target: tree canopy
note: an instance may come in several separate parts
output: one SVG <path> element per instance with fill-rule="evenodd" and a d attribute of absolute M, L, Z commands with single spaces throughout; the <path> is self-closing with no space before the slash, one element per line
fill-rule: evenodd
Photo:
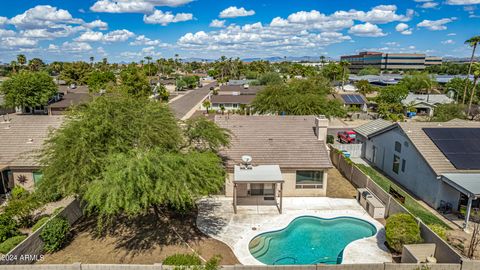
<path fill-rule="evenodd" d="M 405 86 L 401 84 L 396 84 L 398 85 L 393 85 L 378 89 L 380 90 L 378 96 L 376 97 L 376 101 L 378 104 L 378 113 L 384 118 L 396 121 L 403 119 L 403 106 L 401 102 L 407 96 L 409 91 Z"/>
<path fill-rule="evenodd" d="M 264 90 L 259 92 L 252 104 L 252 108 L 257 112 L 263 114 L 269 113 L 293 115 L 313 115 L 342 116 L 346 114 L 339 101 L 326 99 L 331 90 L 330 81 L 320 76 L 304 79 L 294 79 L 287 83 L 267 85 Z"/>
<path fill-rule="evenodd" d="M 415 72 L 405 76 L 400 82 L 401 86 L 402 85 L 408 90 L 412 92 L 419 93 L 427 93 L 427 92 L 431 93 L 432 89 L 436 87 L 437 83 L 432 75 L 429 74 L 424 72 Z"/>
<path fill-rule="evenodd" d="M 114 84 L 116 80 L 116 78 L 113 72 L 109 71 L 92 71 L 89 76 L 87 82 L 88 88 L 89 86 L 89 91 L 94 92 L 98 92 L 102 89 L 106 90 L 107 86 L 110 84 Z"/>
<path fill-rule="evenodd" d="M 466 109 L 465 105 L 462 104 L 458 104 L 452 103 L 450 104 L 440 104 L 435 108 L 433 117 L 429 120 L 436 122 L 444 122 L 449 121 L 453 119 L 463 119 L 467 118 L 465 113 Z"/>
<path fill-rule="evenodd" d="M 9 79 L 4 82 L 0 85 L 0 92 L 5 95 L 5 106 L 14 107 L 18 106 L 23 107 L 31 107 L 47 105 L 48 101 L 54 97 L 57 93 L 57 87 L 50 76 L 44 72 L 38 72 L 22 71 L 15 74 Z"/>
<path fill-rule="evenodd" d="M 39 193 L 45 196 L 58 192 L 64 195 L 75 195 L 84 200 L 89 211 L 98 214 L 103 218 L 109 218 L 122 213 L 133 215 L 141 214 L 153 207 L 157 207 L 166 205 L 179 209 L 189 208 L 198 197 L 218 191 L 223 186 L 225 173 L 219 156 L 212 149 L 228 144 L 229 136 L 212 123 L 208 125 L 194 123 L 201 120 L 191 120 L 189 132 L 183 132 L 166 104 L 118 93 L 97 97 L 91 102 L 68 113 L 65 123 L 48 138 L 41 154 L 43 178 L 38 188 Z M 204 148 L 192 147 L 185 142 L 194 141 L 202 145 L 213 146 Z M 211 134 L 217 132 L 221 134 Z"/>
<path fill-rule="evenodd" d="M 134 64 L 130 64 L 127 68 L 123 69 L 120 73 L 120 90 L 130 95 L 135 96 L 148 96 L 152 94 L 152 89 L 150 85 L 147 77 L 143 71 Z"/>

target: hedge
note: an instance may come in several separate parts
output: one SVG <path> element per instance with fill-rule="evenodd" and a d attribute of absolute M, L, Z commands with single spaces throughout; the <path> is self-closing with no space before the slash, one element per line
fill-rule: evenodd
<path fill-rule="evenodd" d="M 64 218 L 56 217 L 48 221 L 40 234 L 40 238 L 44 241 L 44 251 L 49 253 L 57 251 L 67 242 L 70 230 L 70 223 Z"/>
<path fill-rule="evenodd" d="M 409 214 L 403 213 L 399 213 L 390 216 L 387 220 L 385 228 L 386 234 L 386 239 L 389 246 L 391 248 L 400 254 L 402 251 L 403 245 L 410 244 L 415 244 L 423 242 L 423 240 L 420 234 L 420 230 L 418 225 L 414 217 Z"/>
<path fill-rule="evenodd" d="M 17 222 L 14 220 L 12 216 L 4 213 L 0 214 L 0 242 L 6 241 L 8 239 L 19 234 Z"/>
<path fill-rule="evenodd" d="M 163 260 L 163 264 L 165 265 L 182 266 L 196 265 L 200 265 L 202 264 L 201 260 L 197 255 L 193 254 L 176 254 L 169 256 Z"/>
<path fill-rule="evenodd" d="M 15 236 L 8 239 L 2 243 L 0 245 L 0 253 L 5 254 L 6 254 L 15 247 L 19 244 L 25 239 L 28 237 L 25 235 L 17 235 L 19 236 Z"/>

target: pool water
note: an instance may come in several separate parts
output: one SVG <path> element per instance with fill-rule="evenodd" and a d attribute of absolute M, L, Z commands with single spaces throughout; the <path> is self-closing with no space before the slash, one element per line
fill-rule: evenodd
<path fill-rule="evenodd" d="M 265 264 L 272 265 L 319 264 L 317 263 L 332 264 L 340 264 L 342 260 L 343 251 L 346 246 L 353 241 L 372 236 L 376 234 L 376 228 L 368 222 L 359 219 L 348 217 L 341 217 L 330 219 L 325 219 L 309 216 L 303 216 L 295 219 L 284 229 L 261 234 L 252 239 L 249 245 L 250 252 L 256 259 Z"/>

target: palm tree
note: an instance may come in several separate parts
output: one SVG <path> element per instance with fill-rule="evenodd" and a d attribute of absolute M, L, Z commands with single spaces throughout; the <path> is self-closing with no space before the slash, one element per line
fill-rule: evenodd
<path fill-rule="evenodd" d="M 203 107 L 205 107 L 208 115 L 209 112 L 209 108 L 211 107 L 211 103 L 209 99 L 205 99 L 203 102 L 202 106 L 203 104 Z"/>
<path fill-rule="evenodd" d="M 473 62 L 475 55 L 476 48 L 477 46 L 480 42 L 480 36 L 475 36 L 465 41 L 465 44 L 468 44 L 471 48 L 472 46 L 472 53 L 471 57 L 468 71 L 467 80 L 471 79 L 470 78 L 472 67 Z M 468 87 L 468 83 L 466 83 L 465 86 L 463 96 L 462 104 L 465 104 L 465 100 L 467 92 Z"/>
<path fill-rule="evenodd" d="M 327 58 L 323 55 L 320 56 L 320 61 L 322 65 L 322 67 L 323 67 L 325 63 L 325 58 Z"/>
<path fill-rule="evenodd" d="M 90 59 L 91 66 L 93 69 L 94 58 L 95 57 L 91 56 L 90 56 L 89 60 Z"/>
<path fill-rule="evenodd" d="M 146 61 L 147 59 L 148 72 L 148 76 L 152 75 L 150 73 L 151 71 L 150 66 L 150 62 L 152 59 L 152 57 L 148 56 L 143 57 L 145 58 Z"/>
<path fill-rule="evenodd" d="M 11 61 L 10 66 L 12 67 L 13 73 L 16 73 L 17 71 L 18 63 L 15 61 Z"/>
<path fill-rule="evenodd" d="M 22 67 L 23 66 L 27 63 L 27 59 L 25 55 L 24 54 L 20 54 L 18 56 L 17 54 L 17 59 L 18 65 L 19 63 Z"/>
<path fill-rule="evenodd" d="M 341 60 L 340 65 L 342 68 L 342 90 L 344 90 L 345 78 L 346 71 L 348 67 L 349 65 L 350 67 L 350 63 L 347 61 L 342 61 Z"/>
<path fill-rule="evenodd" d="M 480 63 L 473 63 L 472 66 L 473 76 L 474 74 L 474 80 L 472 89 L 470 94 L 470 98 L 468 107 L 467 116 L 469 116 L 471 112 L 471 108 L 473 100 L 475 93 L 476 87 L 477 89 L 478 80 L 480 77 Z"/>

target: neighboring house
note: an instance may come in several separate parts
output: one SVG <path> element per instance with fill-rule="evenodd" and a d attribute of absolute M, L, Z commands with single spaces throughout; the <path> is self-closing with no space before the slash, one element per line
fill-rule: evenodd
<path fill-rule="evenodd" d="M 255 95 L 212 95 L 210 96 L 211 108 L 212 110 L 217 111 L 221 110 L 223 106 L 225 111 L 239 110 L 243 106 L 248 106 L 252 103 L 255 98 Z"/>
<path fill-rule="evenodd" d="M 79 105 L 87 103 L 92 100 L 92 95 L 90 94 L 87 86 L 77 86 L 73 89 L 67 86 L 61 85 L 63 86 L 59 86 L 59 93 L 58 97 L 49 104 L 47 108 L 48 115 L 59 115 L 64 114 L 67 109 L 73 106 Z"/>
<path fill-rule="evenodd" d="M 267 204 L 280 198 L 279 209 L 281 213 L 281 196 L 326 196 L 328 171 L 332 166 L 326 145 L 326 138 L 328 121 L 325 117 L 303 116 L 245 116 L 235 115 L 223 116 L 217 115 L 214 120 L 220 127 L 230 130 L 232 134 L 232 139 L 230 147 L 220 152 L 225 159 L 228 175 L 225 186 L 225 194 L 229 197 L 233 197 L 234 205 L 249 201 L 254 203 Z M 249 155 L 252 159 L 247 165 L 241 157 Z"/>
<path fill-rule="evenodd" d="M 243 85 L 247 84 L 247 85 L 252 83 L 252 82 L 256 80 L 244 79 L 240 79 L 242 80 L 229 80 L 227 83 L 227 85 L 243 86 Z"/>
<path fill-rule="evenodd" d="M 10 190 L 17 184 L 28 190 L 33 190 L 36 184 L 41 178 L 41 174 L 38 172 L 39 168 L 38 159 L 36 156 L 38 151 L 51 130 L 58 128 L 63 122 L 63 116 L 54 116 L 48 117 L 41 115 L 25 115 L 11 114 L 0 117 L 0 193 Z"/>
<path fill-rule="evenodd" d="M 367 99 L 362 95 L 360 94 L 332 94 L 333 98 L 341 102 L 345 108 L 349 109 L 356 108 L 362 111 L 367 111 L 367 107 L 368 103 Z"/>
<path fill-rule="evenodd" d="M 442 94 L 419 94 L 409 93 L 407 97 L 403 101 L 402 99 L 402 104 L 407 107 L 413 107 L 417 115 L 433 116 L 434 110 L 438 104 L 447 104 L 452 103 L 455 101 L 446 95 Z"/>
<path fill-rule="evenodd" d="M 264 89 L 264 86 L 260 86 L 240 85 L 223 85 L 219 87 L 218 91 L 218 95 L 255 95 L 259 92 Z"/>
<path fill-rule="evenodd" d="M 363 157 L 428 204 L 434 208 L 448 205 L 455 211 L 463 205 L 470 209 L 472 205 L 476 207 L 480 207 L 480 145 L 480 123 L 458 120 L 454 120 L 447 122 L 406 122 L 391 124 L 378 121 L 361 126 L 355 129 L 364 138 Z"/>

